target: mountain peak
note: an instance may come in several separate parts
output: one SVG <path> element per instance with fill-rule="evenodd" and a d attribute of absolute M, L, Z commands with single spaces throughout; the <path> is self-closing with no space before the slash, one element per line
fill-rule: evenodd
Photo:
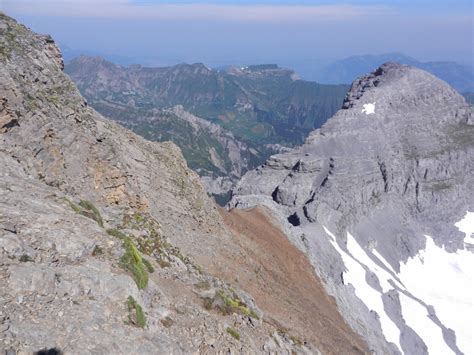
<path fill-rule="evenodd" d="M 348 109 L 360 104 L 364 105 L 370 103 L 377 102 L 379 107 L 382 105 L 392 108 L 398 108 L 401 104 L 406 108 L 422 104 L 439 104 L 440 102 L 455 101 L 460 105 L 463 99 L 455 90 L 446 83 L 427 72 L 409 65 L 402 64 L 395 62 L 388 62 L 383 64 L 374 71 L 355 80 L 352 84 L 351 88 L 347 94 L 342 106 L 343 109 Z"/>
<path fill-rule="evenodd" d="M 317 80 L 322 83 L 351 83 L 358 77 L 362 76 L 380 66 L 384 63 L 393 62 L 401 63 L 423 69 L 447 82 L 460 93 L 474 91 L 473 85 L 474 83 L 474 74 L 471 67 L 454 62 L 437 61 L 433 62 L 422 62 L 401 53 L 388 53 L 377 55 L 361 55 L 353 56 L 333 62 L 322 69 Z"/>
<path fill-rule="evenodd" d="M 461 233 L 459 225 L 468 224 L 466 211 L 474 211 L 472 192 L 474 184 L 474 126 L 472 122 L 473 110 L 458 93 L 443 81 L 420 69 L 396 63 L 385 63 L 374 71 L 354 81 L 341 109 L 320 129 L 313 131 L 304 145 L 286 153 L 272 156 L 264 165 L 244 175 L 233 191 L 230 207 L 247 208 L 260 204 L 269 207 L 292 239 L 307 251 L 315 267 L 322 275 L 350 324 L 362 334 L 375 353 L 394 354 L 433 353 L 440 350 L 444 353 L 468 352 L 470 339 L 464 329 L 469 329 L 470 319 L 462 317 L 472 306 L 463 300 L 465 291 L 456 292 L 438 287 L 459 278 L 459 289 L 467 288 L 473 257 L 471 232 Z M 441 335 L 451 332 L 456 336 L 446 336 L 435 346 L 429 328 Z M 395 287 L 390 283 L 400 279 L 405 285 Z M 447 302 L 449 292 L 456 295 Z M 424 291 L 437 290 L 435 295 Z M 413 284 L 404 283 L 409 277 Z M 457 266 L 451 275 L 452 265 Z"/>
<path fill-rule="evenodd" d="M 75 58 L 69 62 L 68 66 L 75 66 L 83 68 L 87 70 L 94 71 L 94 72 L 104 68 L 111 69 L 117 68 L 117 65 L 111 62 L 100 56 L 95 56 L 81 55 Z"/>

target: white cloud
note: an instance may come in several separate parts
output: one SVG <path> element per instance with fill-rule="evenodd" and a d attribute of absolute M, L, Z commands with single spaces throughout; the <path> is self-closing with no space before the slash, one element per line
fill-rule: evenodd
<path fill-rule="evenodd" d="M 307 6 L 301 5 L 231 5 L 196 3 L 175 5 L 171 4 L 135 4 L 128 0 L 46 0 L 42 1 L 28 0 L 5 0 L 4 7 L 6 12 L 24 15 L 55 16 L 115 18 L 170 20 L 213 20 L 232 21 L 297 22 L 310 22 L 341 21 L 351 19 L 365 18 L 393 13 L 390 8 L 378 6 L 330 5 Z"/>

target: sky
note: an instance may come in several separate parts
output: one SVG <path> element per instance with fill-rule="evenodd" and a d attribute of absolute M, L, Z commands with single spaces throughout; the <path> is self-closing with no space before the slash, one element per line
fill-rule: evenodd
<path fill-rule="evenodd" d="M 306 0 L 296 1 L 240 0 L 203 1 L 121 0 L 0 0 L 0 10 L 38 32 L 51 34 L 63 49 L 69 48 L 72 53 L 99 54 L 124 62 L 135 62 L 147 65 L 165 65 L 183 62 L 203 62 L 211 66 L 231 64 L 276 63 L 288 66 L 310 66 L 354 55 L 400 52 L 422 61 L 445 60 L 454 60 L 465 64 L 473 62 L 473 0 L 364 0 L 326 1 Z"/>

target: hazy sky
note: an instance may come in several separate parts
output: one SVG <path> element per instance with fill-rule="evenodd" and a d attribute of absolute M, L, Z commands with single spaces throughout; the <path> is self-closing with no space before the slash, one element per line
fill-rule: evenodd
<path fill-rule="evenodd" d="M 327 60 L 360 54 L 375 54 L 398 51 L 422 60 L 454 60 L 466 63 L 473 60 L 473 0 L 451 0 L 319 1 L 225 1 L 79 0 L 0 0 L 0 9 L 36 31 L 50 34 L 60 43 L 69 47 L 94 53 L 110 54 L 131 58 L 135 61 L 150 64 L 170 64 L 178 62 L 204 62 L 209 64 L 274 62 L 281 63 L 308 63 L 321 60 Z"/>

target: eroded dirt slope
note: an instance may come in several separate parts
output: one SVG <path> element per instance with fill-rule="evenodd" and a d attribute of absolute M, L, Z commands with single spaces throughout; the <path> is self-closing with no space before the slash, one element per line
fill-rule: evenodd
<path fill-rule="evenodd" d="M 274 323 L 283 331 L 293 329 L 291 336 L 302 341 L 311 341 L 324 353 L 333 354 L 364 353 L 368 351 L 366 346 L 344 321 L 338 311 L 334 299 L 327 295 L 322 284 L 305 255 L 295 247 L 274 223 L 266 210 L 260 207 L 246 210 L 221 211 L 221 215 L 233 234 L 235 242 L 241 247 L 240 256 L 227 257 L 227 267 L 221 270 L 225 279 L 233 280 L 241 287 L 253 295 L 259 306 L 267 316 L 266 321 Z M 221 257 L 226 258 L 224 252 Z"/>

